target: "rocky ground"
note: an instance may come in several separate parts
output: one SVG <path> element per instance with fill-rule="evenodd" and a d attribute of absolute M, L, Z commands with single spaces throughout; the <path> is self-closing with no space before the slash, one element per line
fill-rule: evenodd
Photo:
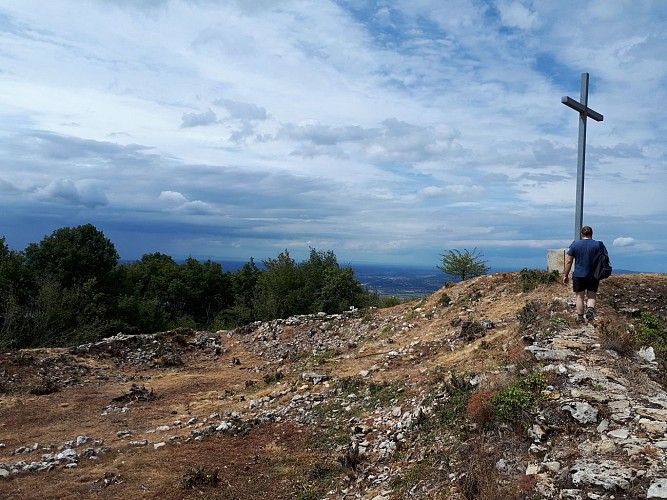
<path fill-rule="evenodd" d="M 615 275 L 602 284 L 597 321 L 579 326 L 574 321 L 574 295 L 562 284 L 543 285 L 523 293 L 519 273 L 501 273 L 468 280 L 419 300 L 388 309 L 296 317 L 219 332 L 176 331 L 144 336 L 117 336 L 96 344 L 67 349 L 32 350 L 0 354 L 0 498 L 25 499 L 113 498 L 326 499 L 475 498 L 580 499 L 667 498 L 667 398 L 662 370 L 652 351 L 629 344 L 627 334 L 646 310 L 667 322 L 667 276 Z M 502 418 L 490 403 L 501 393 L 510 418 Z M 532 393 L 531 406 L 519 398 Z"/>

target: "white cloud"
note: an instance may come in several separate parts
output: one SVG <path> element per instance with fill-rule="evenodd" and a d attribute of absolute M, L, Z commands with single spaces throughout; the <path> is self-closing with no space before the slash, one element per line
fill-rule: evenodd
<path fill-rule="evenodd" d="M 181 194 L 182 193 L 171 191 L 162 191 L 159 196 L 159 200 L 170 202 L 170 203 L 180 205 L 185 203 L 188 201 L 186 197 Z"/>
<path fill-rule="evenodd" d="M 200 200 L 189 201 L 185 196 L 178 192 L 172 191 L 162 191 L 159 196 L 159 200 L 168 203 L 173 211 L 184 214 L 203 215 L 208 215 L 217 214 L 219 211 L 212 205 Z"/>
<path fill-rule="evenodd" d="M 630 237 L 619 237 L 613 240 L 613 246 L 616 247 L 623 247 L 634 246 L 636 243 L 635 239 Z"/>
<path fill-rule="evenodd" d="M 208 111 L 201 113 L 184 113 L 182 117 L 181 128 L 187 128 L 201 126 L 205 126 L 217 123 L 217 118 L 215 113 L 210 109 Z"/>
<path fill-rule="evenodd" d="M 219 99 L 214 102 L 215 105 L 225 108 L 231 118 L 246 120 L 266 120 L 268 116 L 265 108 L 256 105 L 251 103 L 247 103 L 229 100 L 230 99 Z"/>
<path fill-rule="evenodd" d="M 503 24 L 507 26 L 520 28 L 526 30 L 530 29 L 538 23 L 538 17 L 536 13 L 526 6 L 524 2 L 514 1 L 500 1 L 498 6 Z"/>
<path fill-rule="evenodd" d="M 108 200 L 104 191 L 102 183 L 96 180 L 86 179 L 75 181 L 68 179 L 55 179 L 45 186 L 37 188 L 34 192 L 33 199 L 43 202 L 59 203 L 84 206 L 88 208 L 97 208 L 108 204 Z"/>

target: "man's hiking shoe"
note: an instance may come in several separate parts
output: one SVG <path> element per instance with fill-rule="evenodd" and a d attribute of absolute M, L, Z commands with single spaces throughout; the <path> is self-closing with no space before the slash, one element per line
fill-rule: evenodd
<path fill-rule="evenodd" d="M 595 317 L 595 312 L 594 308 L 588 307 L 585 314 L 586 321 L 594 321 Z"/>
<path fill-rule="evenodd" d="M 578 315 L 576 321 L 577 324 L 583 324 L 585 323 L 585 319 L 583 315 Z"/>

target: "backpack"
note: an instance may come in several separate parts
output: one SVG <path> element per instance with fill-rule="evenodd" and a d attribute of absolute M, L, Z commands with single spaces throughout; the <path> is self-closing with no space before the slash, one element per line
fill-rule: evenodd
<path fill-rule="evenodd" d="M 600 280 L 607 278 L 612 274 L 612 266 L 611 266 L 608 254 L 602 242 L 600 240 L 599 245 L 599 250 L 594 262 L 593 278 Z"/>

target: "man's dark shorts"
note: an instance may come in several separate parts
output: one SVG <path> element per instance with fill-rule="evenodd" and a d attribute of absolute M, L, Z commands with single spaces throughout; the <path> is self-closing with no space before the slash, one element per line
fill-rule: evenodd
<path fill-rule="evenodd" d="M 597 293 L 599 284 L 599 280 L 592 277 L 572 277 L 573 289 L 574 292 L 581 292 L 586 290 Z"/>

